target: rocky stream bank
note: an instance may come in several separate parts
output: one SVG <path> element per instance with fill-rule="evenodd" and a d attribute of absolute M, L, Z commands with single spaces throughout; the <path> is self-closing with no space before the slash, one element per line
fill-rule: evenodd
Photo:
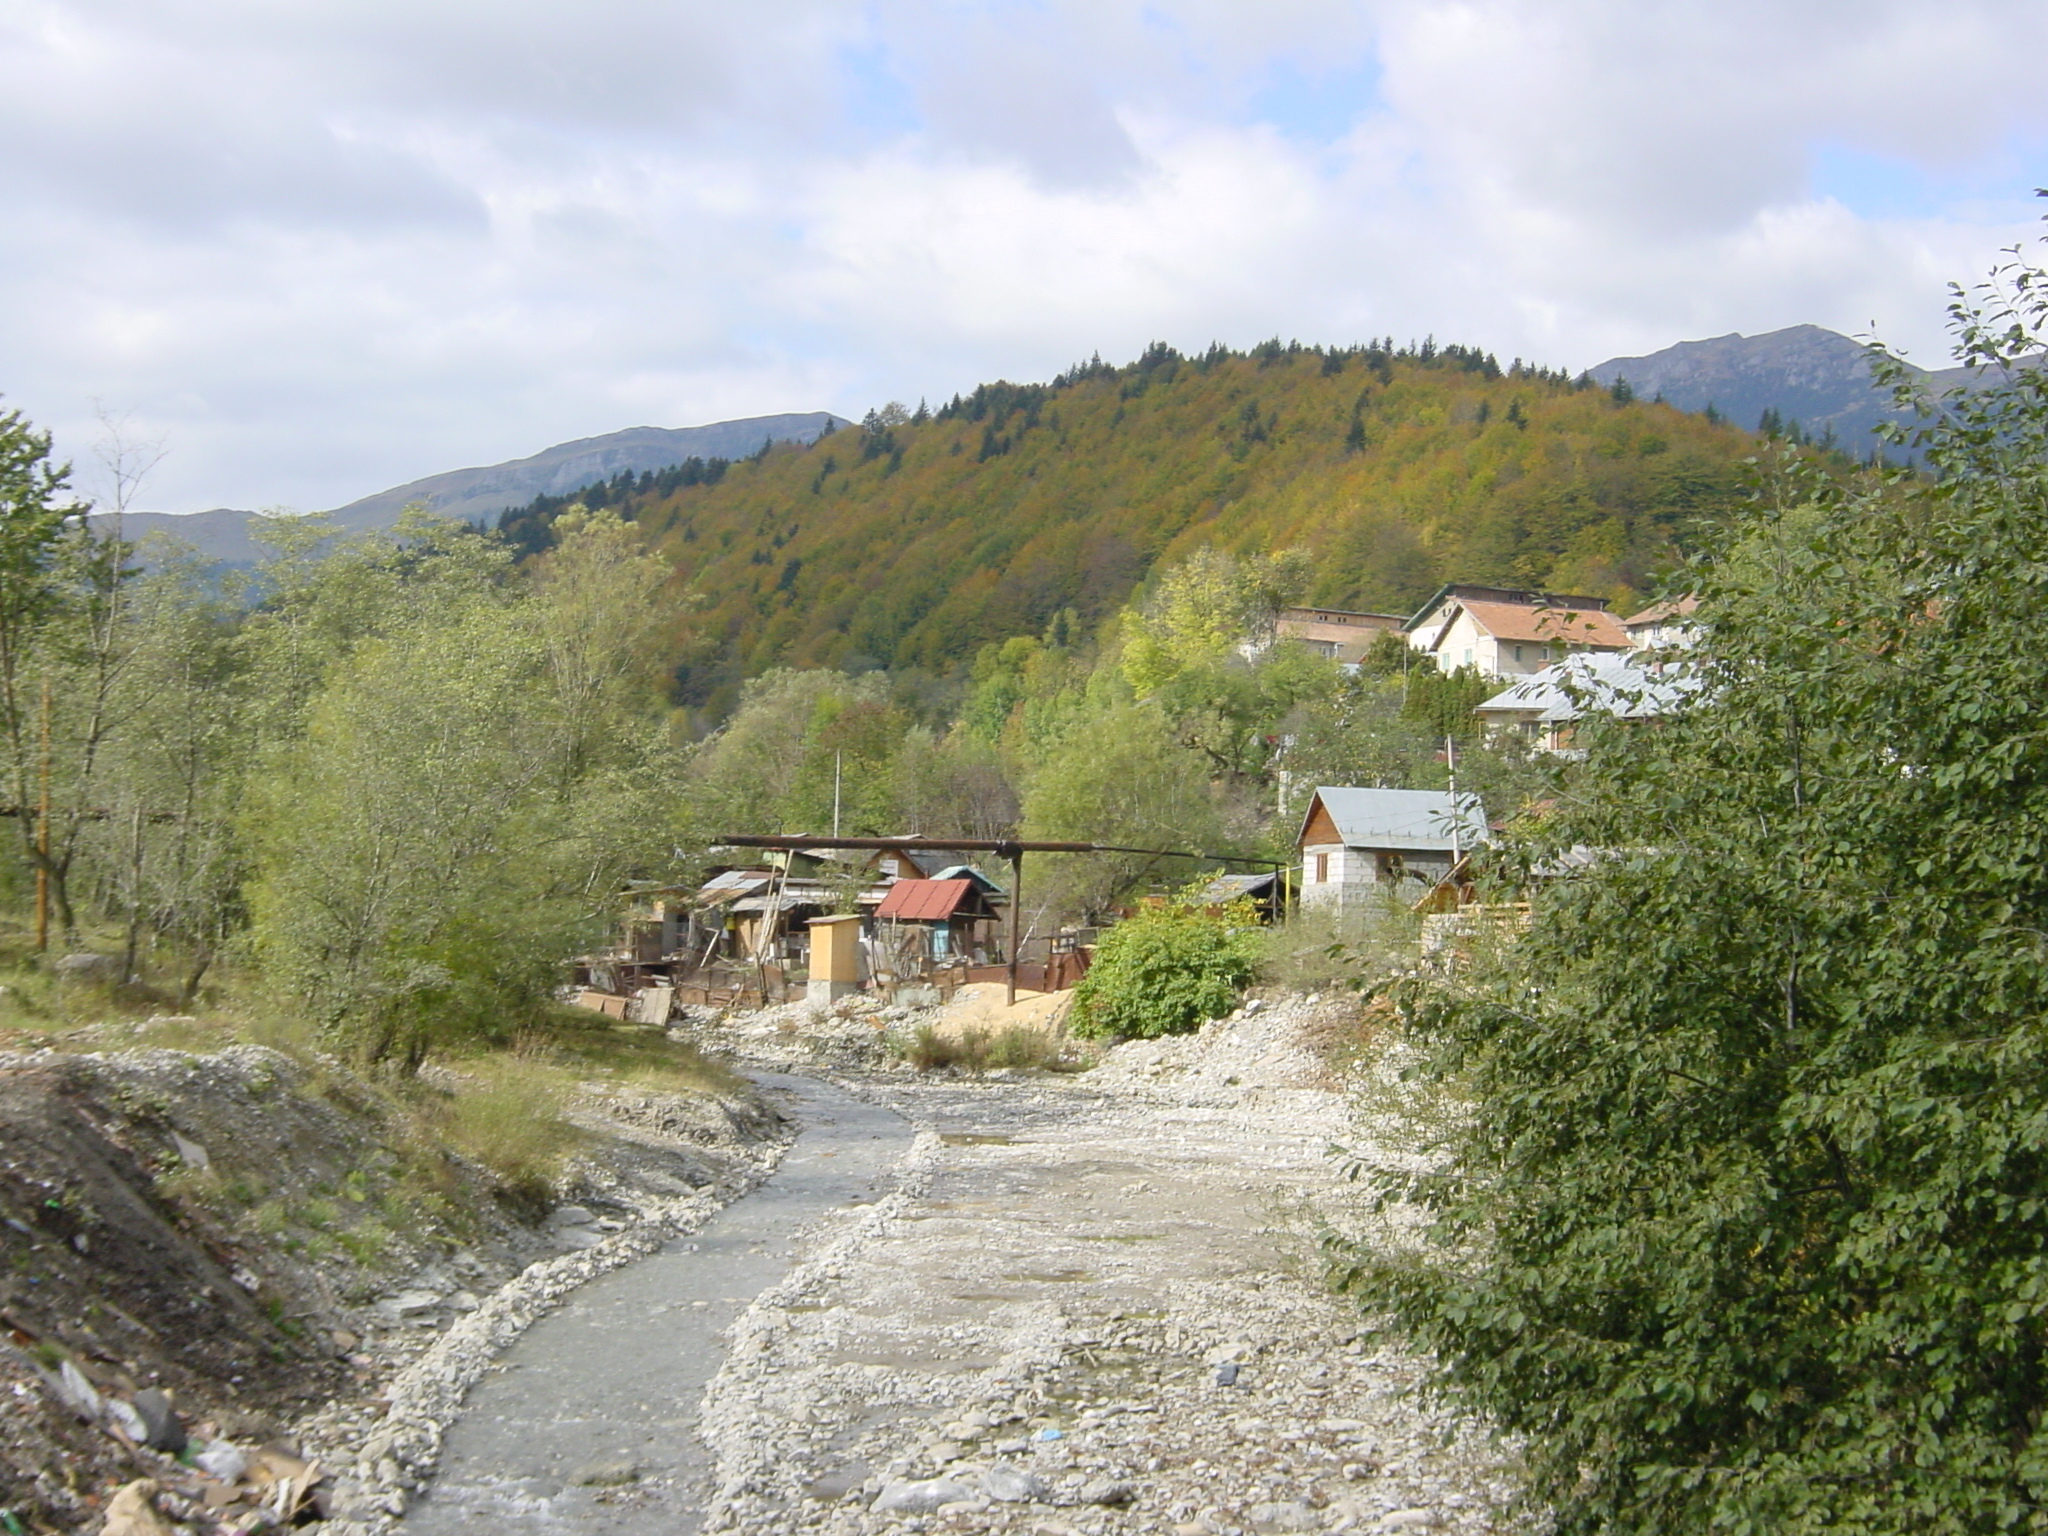
<path fill-rule="evenodd" d="M 440 1431 L 475 1373 L 532 1319 L 589 1277 L 629 1261 L 759 1184 L 788 1142 L 789 1126 L 743 1084 L 730 1093 L 664 1092 L 600 1082 L 581 1084 L 570 1112 L 581 1141 L 545 1202 L 423 1135 L 420 1124 L 337 1063 L 247 1044 L 199 1052 L 140 1046 L 117 1050 L 0 1052 L 0 1395 L 0 1532 L 99 1530 L 119 1536 L 238 1533 L 390 1512 L 431 1462 Z"/>
<path fill-rule="evenodd" d="M 1017 1532 L 1037 1536 L 1505 1530 L 1516 1485 L 1512 1447 L 1416 1398 L 1417 1362 L 1367 1334 L 1357 1313 L 1322 1286 L 1318 1238 L 1334 1230 L 1401 1242 L 1400 1225 L 1373 1222 L 1334 1148 L 1406 1161 L 1395 1045 L 1362 1043 L 1352 1002 L 1295 997 L 1249 1007 L 1186 1038 L 1119 1045 L 1085 1074 L 997 1073 L 951 1078 L 842 1071 L 841 1083 L 902 1115 L 920 1131 L 887 1198 L 817 1229 L 801 1262 L 743 1313 L 703 1401 L 700 1430 L 716 1457 L 702 1528 L 737 1533 Z M 741 1022 L 732 1049 L 790 1060 L 783 1020 Z M 818 1043 L 820 1057 L 847 1062 L 859 1038 L 844 1026 Z"/>
<path fill-rule="evenodd" d="M 281 1200 L 402 1201 L 411 1187 L 344 1077 L 262 1050 L 0 1057 L 0 1195 L 10 1239 L 0 1383 L 22 1406 L 0 1443 L 1 1503 L 22 1527 L 204 1536 L 294 1523 L 333 1536 L 438 1536 L 441 1531 L 735 1533 L 1013 1532 L 1033 1536 L 1510 1530 L 1514 1450 L 1414 1397 L 1418 1363 L 1378 1340 L 1321 1283 L 1318 1238 L 1334 1229 L 1402 1242 L 1399 1221 L 1372 1227 L 1333 1147 L 1402 1160 L 1393 1045 L 1363 1043 L 1349 1002 L 1297 997 L 1256 1003 L 1186 1039 L 1121 1044 L 1086 1072 L 913 1073 L 888 1046 L 937 1014 L 854 1002 L 693 1021 L 693 1042 L 778 1086 L 772 1094 L 661 1096 L 590 1085 L 577 1113 L 592 1137 L 546 1216 L 482 1199 L 463 1223 L 427 1212 L 369 1263 L 208 1223 L 179 1182 L 268 1174 Z M 148 1448 L 151 1426 L 121 1416 L 162 1407 L 164 1387 L 191 1441 L 181 1457 Z M 846 1124 L 872 1149 L 790 1138 L 789 1117 Z M 79 1222 L 74 1232 L 41 1194 L 61 1173 Z M 123 1279 L 123 1244 L 154 1279 L 148 1294 Z"/>

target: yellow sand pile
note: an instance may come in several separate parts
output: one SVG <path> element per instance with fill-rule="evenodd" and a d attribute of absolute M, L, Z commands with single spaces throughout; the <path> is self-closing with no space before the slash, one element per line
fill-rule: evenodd
<path fill-rule="evenodd" d="M 1006 1004 L 1007 988 L 1003 982 L 969 984 L 958 989 L 943 1010 L 933 1020 L 933 1029 L 943 1037 L 956 1037 L 970 1030 L 979 1030 L 992 1037 L 1016 1025 L 1054 1035 L 1060 1033 L 1072 991 L 1043 994 L 1020 990 L 1015 1005 Z"/>

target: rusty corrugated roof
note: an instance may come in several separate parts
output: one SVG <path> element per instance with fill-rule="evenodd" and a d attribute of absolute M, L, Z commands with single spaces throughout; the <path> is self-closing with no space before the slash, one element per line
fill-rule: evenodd
<path fill-rule="evenodd" d="M 975 888 L 974 882 L 964 879 L 924 879 L 899 880 L 889 888 L 875 915 L 879 918 L 891 918 L 910 921 L 944 921 L 953 917 Z"/>

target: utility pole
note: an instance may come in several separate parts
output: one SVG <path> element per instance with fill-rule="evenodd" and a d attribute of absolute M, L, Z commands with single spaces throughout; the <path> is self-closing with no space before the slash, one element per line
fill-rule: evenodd
<path fill-rule="evenodd" d="M 1461 856 L 1462 811 L 1458 799 L 1456 777 L 1455 737 L 1447 735 L 1445 739 L 1449 774 L 1449 789 L 1452 812 L 1452 866 L 1454 870 Z"/>
<path fill-rule="evenodd" d="M 1013 844 L 1004 850 L 1011 864 L 1012 884 L 1010 895 L 1010 936 L 1007 977 L 1007 1006 L 1014 1006 L 1017 992 L 1022 903 L 1022 848 Z"/>
<path fill-rule="evenodd" d="M 841 832 L 841 809 L 842 765 L 843 753 L 835 749 L 835 767 L 832 833 L 836 838 Z"/>

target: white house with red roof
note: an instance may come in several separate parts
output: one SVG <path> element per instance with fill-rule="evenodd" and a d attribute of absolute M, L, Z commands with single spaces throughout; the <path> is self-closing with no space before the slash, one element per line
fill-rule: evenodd
<path fill-rule="evenodd" d="M 1569 655 L 1590 652 L 1625 652 L 1632 648 L 1630 637 L 1602 598 L 1460 584 L 1444 586 L 1404 627 L 1411 646 L 1431 656 L 1445 673 L 1468 667 L 1490 677 L 1529 676 Z"/>
<path fill-rule="evenodd" d="M 1639 649 L 1662 649 L 1667 647 L 1692 645 L 1698 624 L 1694 617 L 1698 607 L 1697 597 L 1689 594 L 1676 599 L 1662 601 L 1620 621 L 1633 646 Z"/>

